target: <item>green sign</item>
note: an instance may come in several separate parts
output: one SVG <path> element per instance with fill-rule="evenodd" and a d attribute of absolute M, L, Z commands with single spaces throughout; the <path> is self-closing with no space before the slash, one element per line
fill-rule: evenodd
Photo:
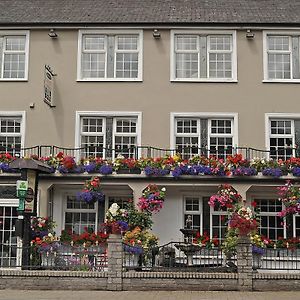
<path fill-rule="evenodd" d="M 24 198 L 20 198 L 19 201 L 19 205 L 17 209 L 19 211 L 24 211 L 25 207 L 25 202 Z"/>
<path fill-rule="evenodd" d="M 25 198 L 27 194 L 28 185 L 28 181 L 20 180 L 18 180 L 17 183 L 17 197 L 21 198 Z"/>

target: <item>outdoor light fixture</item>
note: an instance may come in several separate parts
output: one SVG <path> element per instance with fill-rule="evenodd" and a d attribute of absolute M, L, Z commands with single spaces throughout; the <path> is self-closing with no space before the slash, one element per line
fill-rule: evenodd
<path fill-rule="evenodd" d="M 249 39 L 249 40 L 254 39 L 255 35 L 250 29 L 247 29 L 246 34 L 246 38 Z"/>
<path fill-rule="evenodd" d="M 50 38 L 57 38 L 58 36 L 54 29 L 50 29 L 50 30 L 48 34 Z"/>
<path fill-rule="evenodd" d="M 158 29 L 154 29 L 153 32 L 153 37 L 156 39 L 160 39 L 161 38 L 161 34 L 159 30 Z"/>

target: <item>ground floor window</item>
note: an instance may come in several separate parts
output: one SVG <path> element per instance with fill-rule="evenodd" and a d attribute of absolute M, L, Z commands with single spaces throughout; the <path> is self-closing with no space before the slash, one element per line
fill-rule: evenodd
<path fill-rule="evenodd" d="M 188 196 L 184 198 L 184 223 L 186 228 L 187 226 L 187 221 L 189 217 L 191 220 L 191 224 L 190 224 L 192 229 L 195 229 L 202 233 L 202 199 L 198 197 L 192 197 Z"/>
<path fill-rule="evenodd" d="M 228 220 L 227 215 L 228 215 L 226 210 L 221 210 L 223 209 L 217 210 L 216 210 L 213 208 L 211 208 L 210 223 L 211 223 L 210 234 L 211 237 L 216 237 L 220 240 L 223 240 L 225 237 L 228 225 L 227 222 Z"/>
<path fill-rule="evenodd" d="M 277 214 L 282 211 L 283 207 L 281 202 L 277 199 L 254 199 L 260 212 L 259 215 L 260 223 L 259 230 L 260 234 L 269 238 L 273 240 L 278 240 L 279 237 L 286 237 L 286 229 L 284 228 L 283 221 Z"/>
<path fill-rule="evenodd" d="M 87 203 L 83 201 L 77 201 L 75 192 L 71 192 L 65 194 L 63 198 L 63 211 L 64 211 L 61 229 L 69 230 L 75 233 L 80 234 L 84 232 L 86 228 L 92 229 L 95 231 L 101 230 L 101 224 L 103 224 L 105 220 L 105 213 L 112 203 L 117 203 L 121 208 L 125 208 L 126 204 L 132 198 L 132 194 L 128 193 L 114 195 L 105 193 L 105 201 L 98 203 Z M 60 216 L 53 215 L 54 220 Z"/>
<path fill-rule="evenodd" d="M 70 230 L 75 233 L 79 234 L 83 233 L 85 228 L 92 228 L 95 232 L 97 229 L 97 225 L 96 221 L 97 213 L 97 203 L 93 203 L 89 204 L 83 201 L 78 201 L 75 196 L 68 195 L 66 201 L 65 215 L 65 219 L 64 226 L 65 230 Z"/>

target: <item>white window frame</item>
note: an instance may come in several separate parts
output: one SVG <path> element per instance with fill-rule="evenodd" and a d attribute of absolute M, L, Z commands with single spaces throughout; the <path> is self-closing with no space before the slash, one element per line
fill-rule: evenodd
<path fill-rule="evenodd" d="M 295 119 L 299 119 L 300 121 L 300 113 L 265 113 L 265 142 L 266 150 L 270 150 L 271 127 L 271 121 L 274 120 L 281 120 L 279 119 L 285 120 L 292 121 L 292 124 L 291 133 L 293 136 L 293 143 L 292 148 L 295 148 L 295 136 L 294 123 Z M 281 137 L 285 137 L 284 135 Z M 295 153 L 292 154 L 295 155 Z M 268 156 L 269 158 L 269 153 Z"/>
<path fill-rule="evenodd" d="M 24 111 L 0 111 L 0 118 L 3 117 L 8 117 L 21 118 L 21 126 L 20 130 L 21 140 L 21 148 L 24 148 L 25 140 L 25 120 L 26 112 Z M 2 134 L 0 131 L 0 135 L 6 136 L 10 136 L 10 133 L 6 134 Z M 22 155 L 22 150 L 20 154 Z"/>
<path fill-rule="evenodd" d="M 116 149 L 115 143 L 115 139 L 117 136 L 121 136 L 136 137 L 136 141 L 138 141 L 138 119 L 136 116 L 128 117 L 129 116 L 125 117 L 117 116 L 118 117 L 114 117 L 113 122 L 113 141 L 112 143 L 113 149 Z M 117 129 L 116 131 L 117 125 L 117 120 L 125 120 L 125 119 L 129 120 L 136 119 L 137 121 L 136 128 L 136 132 L 134 133 L 129 132 L 127 133 L 117 133 Z M 114 156 L 116 156 L 115 152 L 113 155 Z"/>
<path fill-rule="evenodd" d="M 291 50 L 292 44 L 291 40 L 292 36 L 299 36 L 300 38 L 300 32 L 290 31 L 263 31 L 263 61 L 264 77 L 263 82 L 268 83 L 277 82 L 296 83 L 300 83 L 300 79 L 294 79 L 292 78 L 293 74 L 293 67 L 292 52 Z M 289 38 L 289 51 L 282 51 L 290 54 L 290 70 L 291 78 L 287 79 L 269 79 L 268 72 L 268 36 L 273 36 L 288 36 Z M 275 52 L 273 53 L 278 53 L 279 51 L 272 50 Z M 300 47 L 300 42 L 299 44 L 299 49 Z"/>
<path fill-rule="evenodd" d="M 207 112 L 171 112 L 170 115 L 170 128 L 171 132 L 170 137 L 170 147 L 171 149 L 175 149 L 176 145 L 176 119 L 185 118 L 191 118 L 208 119 L 208 121 L 211 119 L 231 119 L 232 121 L 232 147 L 237 147 L 238 143 L 238 113 L 233 113 L 227 112 L 229 113 Z M 208 147 L 209 145 L 209 141 L 210 133 L 208 133 Z M 208 125 L 208 130 L 210 130 L 209 126 Z"/>
<path fill-rule="evenodd" d="M 6 37 L 13 36 L 25 36 L 25 50 L 21 53 L 25 52 L 25 61 L 24 78 L 3 78 L 4 64 L 4 50 L 3 48 L 1 53 L 0 51 L 2 65 L 1 63 L 0 81 L 28 81 L 28 75 L 29 55 L 29 44 L 30 32 L 29 30 L 15 31 L 8 31 L 0 30 L 0 36 Z"/>
<path fill-rule="evenodd" d="M 215 31 L 207 30 L 209 31 L 199 30 L 171 30 L 170 41 L 170 81 L 173 82 L 215 82 L 237 82 L 237 51 L 236 34 L 236 30 L 226 30 L 228 31 L 221 30 Z M 176 64 L 175 41 L 175 36 L 178 35 L 199 35 L 197 36 L 205 35 L 207 36 L 212 35 L 232 35 L 232 51 L 230 51 L 232 54 L 232 78 L 209 78 L 209 59 L 207 59 L 207 74 L 208 74 L 207 78 L 176 78 Z M 211 53 L 207 47 L 207 54 Z M 198 66 L 200 60 L 198 58 Z M 226 52 L 225 50 L 222 52 Z M 210 51 L 213 52 L 215 51 Z M 198 56 L 199 58 L 199 53 Z"/>
<path fill-rule="evenodd" d="M 216 210 L 212 207 L 210 207 L 210 237 L 212 240 L 213 236 L 213 217 L 214 215 L 218 216 L 222 216 L 227 217 L 228 215 L 228 214 L 227 210 L 223 211 L 219 210 Z M 221 238 L 223 237 L 218 237 L 219 240 L 224 239 L 225 239 L 225 237 Z"/>
<path fill-rule="evenodd" d="M 293 216 L 293 237 L 296 237 L 296 218 L 299 218 L 300 220 L 300 215 L 298 214 L 294 215 Z"/>
<path fill-rule="evenodd" d="M 212 137 L 219 138 L 232 138 L 232 148 L 233 148 L 235 144 L 234 143 L 234 119 L 232 118 L 211 118 L 209 119 L 208 120 L 208 144 L 209 156 L 210 154 L 210 145 L 211 147 L 210 138 Z M 231 134 L 225 133 L 211 133 L 211 121 L 214 120 L 230 120 L 231 124 Z"/>
<path fill-rule="evenodd" d="M 86 116 L 81 116 L 80 121 L 80 126 L 79 131 L 80 131 L 79 135 L 79 139 L 80 139 L 78 148 L 81 147 L 82 141 L 82 136 L 103 136 L 103 146 L 104 144 L 103 153 L 103 157 L 105 157 L 105 152 L 106 136 L 105 131 L 106 133 L 106 121 L 104 117 L 100 117 L 96 116 L 94 117 L 97 118 L 102 119 L 103 124 L 102 129 L 102 133 L 94 132 L 84 132 L 82 131 L 83 119 Z M 92 118 L 92 116 L 88 116 L 87 118 Z"/>
<path fill-rule="evenodd" d="M 97 232 L 98 228 L 98 202 L 94 203 L 94 209 L 81 209 L 83 208 L 75 209 L 71 209 L 67 208 L 67 196 L 76 197 L 75 194 L 69 193 L 71 192 L 67 192 L 62 195 L 64 195 L 63 202 L 64 200 L 63 207 L 62 226 L 62 230 L 65 229 L 66 219 L 66 214 L 67 212 L 72 213 L 95 213 L 95 232 Z"/>
<path fill-rule="evenodd" d="M 278 200 L 278 196 L 274 195 L 275 196 L 270 196 L 270 193 L 269 195 L 265 194 L 255 194 L 250 196 L 251 202 L 253 201 L 260 200 Z M 260 216 L 273 216 L 278 217 L 278 212 L 261 212 L 258 214 L 258 218 Z M 287 234 L 286 228 L 287 227 L 283 226 L 283 237 L 286 238 Z M 282 209 L 284 209 L 284 205 L 282 203 Z M 258 229 L 259 231 L 259 228 Z"/>
<path fill-rule="evenodd" d="M 203 198 L 202 196 L 198 196 L 186 194 L 186 195 L 183 196 L 183 221 L 184 223 L 182 228 L 185 228 L 185 215 L 191 215 L 191 216 L 195 215 L 199 215 L 200 217 L 200 229 L 199 231 L 202 236 L 203 232 Z M 198 199 L 199 201 L 199 210 L 197 211 L 190 211 L 186 210 L 186 199 L 189 198 Z"/>
<path fill-rule="evenodd" d="M 77 81 L 119 81 L 117 82 L 124 81 L 132 81 L 136 82 L 143 81 L 143 30 L 79 30 L 78 35 L 78 43 L 77 66 Z M 138 57 L 138 78 L 116 78 L 116 57 L 117 49 L 115 49 L 114 54 L 114 77 L 108 78 L 107 75 L 107 52 L 106 50 L 105 67 L 105 78 L 82 78 L 82 58 L 83 44 L 82 46 L 83 38 L 83 34 L 98 35 L 106 35 L 104 36 L 115 35 L 116 37 L 119 35 L 138 35 L 138 51 L 137 49 Z M 107 45 L 107 38 L 105 43 Z M 127 52 L 125 50 L 121 52 Z"/>
<path fill-rule="evenodd" d="M 141 136 L 142 116 L 142 112 L 130 112 L 126 111 L 122 112 L 106 111 L 76 111 L 75 130 L 75 148 L 80 148 L 81 146 L 81 118 L 84 117 L 112 117 L 114 118 L 113 123 L 114 121 L 113 128 L 115 128 L 115 119 L 118 118 L 136 118 L 137 120 L 136 132 L 137 140 L 137 146 L 141 146 Z M 140 148 L 138 152 L 138 157 L 140 157 L 141 153 L 141 152 Z M 76 159 L 80 159 L 79 155 L 78 153 Z M 114 144 L 114 133 L 113 135 L 113 146 Z M 106 137 L 104 137 L 104 140 L 106 140 Z M 105 156 L 105 151 L 104 154 Z"/>

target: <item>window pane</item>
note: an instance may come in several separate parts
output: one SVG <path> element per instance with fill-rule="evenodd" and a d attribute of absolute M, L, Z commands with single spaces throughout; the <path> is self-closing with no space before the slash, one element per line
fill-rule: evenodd
<path fill-rule="evenodd" d="M 137 50 L 138 46 L 138 36 L 134 35 L 135 36 L 118 36 L 117 40 L 117 44 L 118 50 Z"/>
<path fill-rule="evenodd" d="M 177 54 L 176 57 L 176 77 L 179 78 L 198 78 L 198 54 L 188 53 L 185 53 L 181 54 Z"/>
<path fill-rule="evenodd" d="M 231 53 L 210 53 L 209 56 L 209 76 L 212 78 L 228 78 L 232 77 L 232 70 Z"/>
<path fill-rule="evenodd" d="M 6 37 L 5 50 L 10 51 L 25 51 L 25 44 L 26 38 L 23 36 L 24 37 L 12 36 L 10 37 Z"/>
<path fill-rule="evenodd" d="M 191 36 L 185 35 L 187 36 L 176 36 L 176 49 L 179 50 L 197 50 L 198 46 L 197 47 L 198 36 Z"/>
<path fill-rule="evenodd" d="M 25 54 L 5 54 L 4 57 L 3 77 L 4 78 L 24 78 L 25 76 Z"/>
<path fill-rule="evenodd" d="M 285 36 L 269 36 L 268 38 L 268 42 L 269 50 L 275 50 L 284 51 L 288 51 L 289 49 L 289 37 Z"/>
<path fill-rule="evenodd" d="M 138 76 L 138 53 L 117 53 L 116 58 L 116 77 L 119 78 L 137 78 Z"/>
<path fill-rule="evenodd" d="M 101 77 L 101 78 L 105 77 L 105 54 L 91 53 L 83 53 L 82 60 L 82 76 L 85 78 L 94 78 Z"/>
<path fill-rule="evenodd" d="M 84 50 L 104 50 L 105 48 L 105 36 L 93 36 L 85 35 L 84 34 L 83 39 Z"/>
<path fill-rule="evenodd" d="M 210 36 L 210 50 L 231 50 L 231 36 Z"/>
<path fill-rule="evenodd" d="M 274 54 L 269 53 L 268 56 L 268 64 L 269 78 L 272 79 L 289 79 L 291 78 L 290 65 L 290 54 Z"/>

